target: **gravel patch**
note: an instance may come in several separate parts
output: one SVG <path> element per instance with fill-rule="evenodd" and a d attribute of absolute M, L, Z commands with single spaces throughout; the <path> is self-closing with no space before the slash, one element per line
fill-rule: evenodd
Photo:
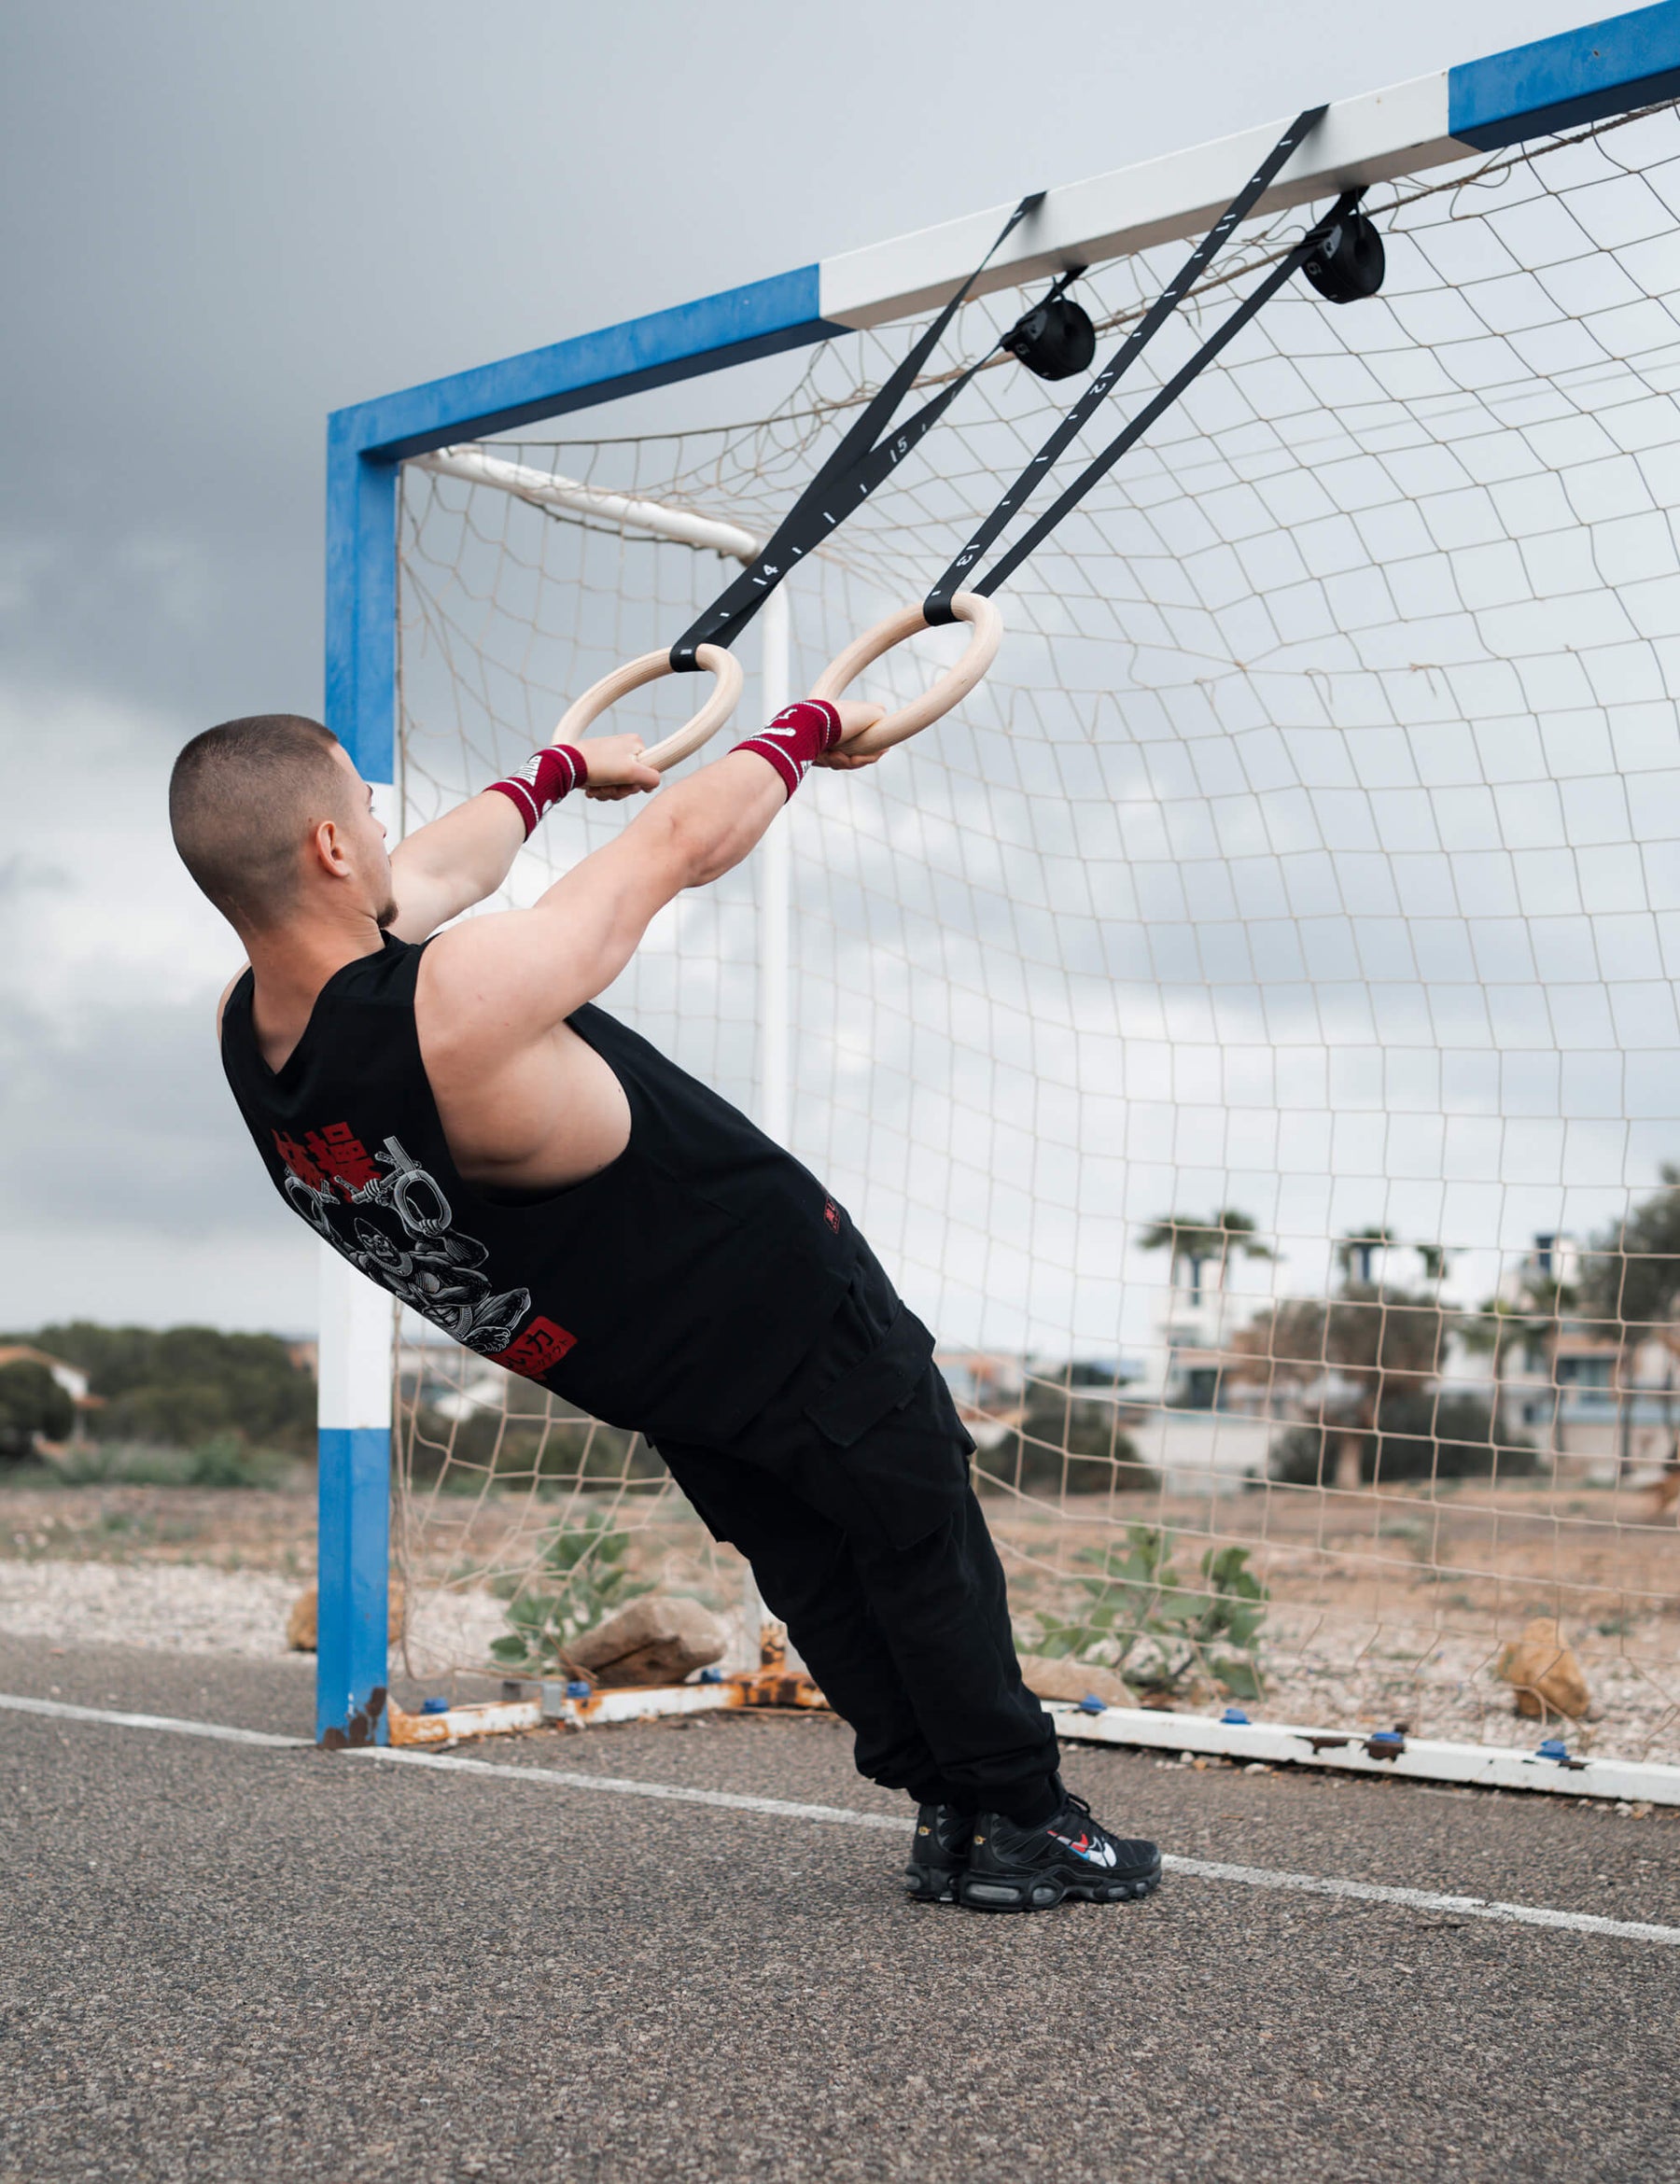
<path fill-rule="evenodd" d="M 106 1645 L 257 1659 L 287 1658 L 287 1619 L 301 1588 L 293 1578 L 259 1571 L 226 1571 L 192 1563 L 115 1563 L 42 1559 L 29 1561 L 0 1561 L 0 1633 L 63 1644 Z M 503 1604 L 488 1595 L 431 1590 L 415 1596 L 406 1647 L 407 1665 L 414 1674 L 427 1674 L 462 1660 L 486 1661 L 489 1640 L 506 1629 Z"/>
<path fill-rule="evenodd" d="M 150 1649 L 233 1655 L 244 1659 L 271 1659 L 286 1654 L 286 1618 L 300 1588 L 283 1576 L 255 1572 L 225 1572 L 192 1564 L 127 1564 L 41 1560 L 0 1563 L 0 1630 L 8 1634 L 82 1644 L 118 1644 Z"/>

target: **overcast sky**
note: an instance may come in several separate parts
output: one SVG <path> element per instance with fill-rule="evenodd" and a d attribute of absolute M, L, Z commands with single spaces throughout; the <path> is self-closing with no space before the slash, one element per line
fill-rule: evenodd
<path fill-rule="evenodd" d="M 323 424 L 329 409 L 883 238 L 1563 28 L 1589 13 L 1582 0 L 1418 0 L 1397 10 L 1248 0 L 967 2 L 641 0 L 588 8 L 556 0 L 290 0 L 281 8 L 148 0 L 10 0 L 0 20 L 6 432 L 0 546 L 0 1098 L 7 1157 L 0 1187 L 0 1328 L 69 1316 L 301 1328 L 314 1320 L 314 1243 L 272 1197 L 237 1123 L 214 1056 L 209 1012 L 238 951 L 175 867 L 162 819 L 172 753 L 198 727 L 237 712 L 320 708 Z"/>

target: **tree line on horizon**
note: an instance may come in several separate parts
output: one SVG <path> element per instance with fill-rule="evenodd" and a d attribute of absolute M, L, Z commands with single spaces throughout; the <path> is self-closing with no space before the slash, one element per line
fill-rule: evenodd
<path fill-rule="evenodd" d="M 54 1445 L 76 1438 L 187 1450 L 219 1445 L 301 1457 L 314 1451 L 315 1426 L 315 1378 L 283 1338 L 266 1334 L 227 1334 L 208 1327 L 187 1325 L 161 1330 L 73 1320 L 0 1337 L 0 1347 L 26 1347 L 84 1373 L 96 1404 L 79 1412 L 45 1365 L 22 1360 L 0 1367 L 0 1460 L 26 1461 L 35 1450 L 36 1437 Z"/>

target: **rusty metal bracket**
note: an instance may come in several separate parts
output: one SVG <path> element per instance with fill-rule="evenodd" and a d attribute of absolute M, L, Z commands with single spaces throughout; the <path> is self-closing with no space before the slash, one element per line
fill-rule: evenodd
<path fill-rule="evenodd" d="M 788 1667 L 785 1629 L 777 1622 L 765 1622 L 761 1632 L 759 1667 L 708 1682 L 663 1687 L 575 1688 L 582 1680 L 542 1679 L 537 1696 L 469 1703 L 413 1715 L 392 1703 L 387 1707 L 390 1743 L 399 1746 L 447 1746 L 468 1739 L 535 1729 L 552 1724 L 576 1729 L 664 1715 L 755 1709 L 826 1709 L 824 1696 L 809 1676 Z M 362 1735 L 341 1739 L 343 1743 L 372 1742 L 371 1726 Z"/>

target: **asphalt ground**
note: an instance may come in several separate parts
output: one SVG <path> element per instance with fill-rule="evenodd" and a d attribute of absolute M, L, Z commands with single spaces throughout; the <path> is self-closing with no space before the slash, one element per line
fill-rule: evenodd
<path fill-rule="evenodd" d="M 903 1843 L 878 1828 L 529 1779 L 554 1771 L 894 1814 L 898 1803 L 852 1776 L 845 1730 L 826 1717 L 718 1717 L 504 1741 L 474 1748 L 498 1771 L 440 1770 L 5 1711 L 0 1729 L 0 2178 L 294 2179 L 958 2179 L 1664 2178 L 1680 2177 L 1679 1947 L 1170 1873 L 1148 1903 L 1000 1918 L 905 1902 L 896 1887 Z M 1303 1773 L 1185 1769 L 1108 1750 L 1070 1753 L 1067 1772 L 1110 1822 L 1188 1858 L 1468 1896 L 1680 1928 L 1680 1816 Z M 310 1668 L 0 1641 L 0 1692 L 308 1736 Z"/>

